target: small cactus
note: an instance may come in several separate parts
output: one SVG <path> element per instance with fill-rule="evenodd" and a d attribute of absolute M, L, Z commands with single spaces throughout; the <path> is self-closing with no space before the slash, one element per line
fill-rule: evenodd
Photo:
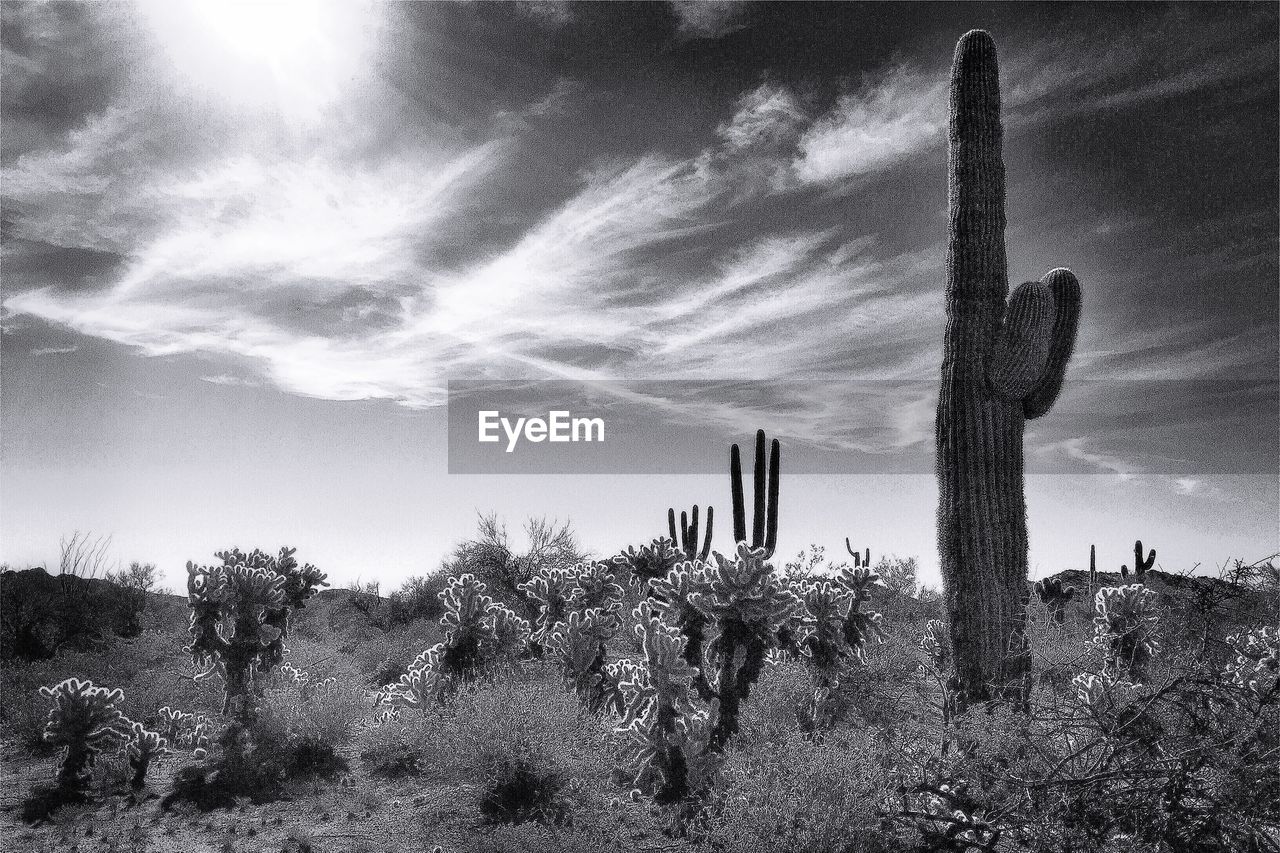
<path fill-rule="evenodd" d="M 705 561 L 710 553 L 713 531 L 714 510 L 711 506 L 707 507 L 705 537 L 699 549 L 699 508 L 694 504 L 690 516 L 682 511 L 680 515 L 680 524 L 677 528 L 674 508 L 669 508 L 668 519 L 670 538 L 683 552 L 687 560 L 695 560 Z"/>
<path fill-rule="evenodd" d="M 168 743 L 158 732 L 147 730 L 140 722 L 132 722 L 131 727 L 131 737 L 127 751 L 129 766 L 134 771 L 130 783 L 135 790 L 144 787 L 146 774 L 154 757 L 169 752 Z"/>
<path fill-rule="evenodd" d="M 1280 678 L 1280 633 L 1273 625 L 1227 636 L 1226 642 L 1235 654 L 1234 660 L 1227 665 L 1224 675 L 1230 682 L 1243 689 L 1257 699 L 1264 699 L 1276 692 Z"/>
<path fill-rule="evenodd" d="M 1073 599 L 1077 588 L 1073 586 L 1064 586 L 1061 580 L 1057 578 L 1048 578 L 1036 582 L 1033 588 L 1041 602 L 1045 604 L 1054 622 L 1060 624 L 1064 622 L 1066 604 Z"/>
<path fill-rule="evenodd" d="M 89 781 L 89 771 L 101 751 L 118 744 L 130 736 L 131 723 L 117 707 L 123 700 L 123 691 L 96 686 L 89 680 L 82 680 L 72 677 L 52 687 L 40 687 L 40 694 L 53 701 L 54 707 L 50 710 L 42 740 L 63 749 L 57 781 L 60 788 L 73 791 L 83 789 Z"/>
<path fill-rule="evenodd" d="M 882 615 L 876 612 L 862 610 L 862 605 L 870 601 L 872 587 L 881 584 L 880 575 L 868 567 L 858 567 L 852 568 L 845 566 L 837 576 L 837 582 L 852 594 L 852 602 L 844 628 L 846 641 L 859 661 L 866 663 L 866 642 L 873 639 L 882 644 L 885 638 Z"/>
<path fill-rule="evenodd" d="M 926 653 L 933 668 L 938 672 L 944 671 L 949 663 L 950 655 L 950 648 L 945 625 L 941 620 L 934 619 L 928 621 L 924 632 L 917 644 L 920 649 Z"/>
<path fill-rule="evenodd" d="M 765 454 L 766 436 L 764 430 L 758 430 L 756 437 L 754 476 L 754 493 L 753 525 L 750 540 L 747 534 L 740 452 L 737 444 L 732 445 L 731 451 L 730 470 L 734 526 L 734 544 L 747 541 L 751 549 L 763 549 L 766 560 L 773 556 L 776 547 L 780 467 L 780 444 L 776 438 L 772 442 L 767 467 Z"/>

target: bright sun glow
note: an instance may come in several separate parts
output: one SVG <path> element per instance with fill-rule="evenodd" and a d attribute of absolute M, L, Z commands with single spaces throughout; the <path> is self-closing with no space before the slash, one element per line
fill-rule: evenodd
<path fill-rule="evenodd" d="M 340 97 L 369 60 L 376 9 L 363 3 L 326 0 L 152 0 L 144 5 L 147 20 L 177 78 L 180 88 L 202 97 L 209 96 L 240 109 L 266 109 L 297 121 L 314 117 Z"/>

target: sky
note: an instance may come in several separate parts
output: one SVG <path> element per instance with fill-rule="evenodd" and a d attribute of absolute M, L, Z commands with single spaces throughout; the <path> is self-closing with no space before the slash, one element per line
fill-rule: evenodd
<path fill-rule="evenodd" d="M 56 565 L 60 537 L 75 531 L 112 536 L 111 559 L 152 561 L 180 589 L 186 560 L 207 561 L 220 548 L 295 546 L 340 584 L 358 578 L 388 587 L 434 568 L 492 510 L 516 530 L 529 515 L 570 519 L 586 547 L 603 556 L 664 534 L 667 507 L 717 506 L 720 550 L 729 546 L 728 445 L 764 428 L 784 444 L 778 555 L 818 543 L 837 556 L 846 537 L 878 554 L 918 557 L 926 581 L 937 584 L 933 423 L 944 314 L 947 82 L 954 41 L 971 27 L 990 30 L 1001 54 L 1011 283 L 1068 265 L 1085 290 L 1078 343 L 1058 406 L 1026 431 L 1032 576 L 1083 566 L 1092 542 L 1104 570 L 1128 561 L 1140 536 L 1169 572 L 1280 552 L 1280 293 L 1278 289 L 1278 21 L 1274 4 L 439 3 L 203 2 L 137 4 L 3 3 L 1 115 L 0 562 Z M 450 430 L 449 381 L 551 381 L 537 389 L 582 388 L 550 403 L 608 415 L 612 442 L 601 465 L 499 468 L 460 474 Z"/>

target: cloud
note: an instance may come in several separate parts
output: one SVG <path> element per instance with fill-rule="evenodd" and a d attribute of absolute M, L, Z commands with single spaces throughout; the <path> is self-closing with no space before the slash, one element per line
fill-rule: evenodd
<path fill-rule="evenodd" d="M 895 66 L 862 84 L 859 88 L 840 97 L 835 106 L 809 129 L 799 143 L 799 152 L 794 165 L 798 178 L 805 183 L 829 183 L 879 172 L 944 139 L 947 122 L 947 82 L 936 74 L 928 74 L 903 66 Z"/>
<path fill-rule="evenodd" d="M 29 352 L 30 356 L 41 357 L 51 355 L 58 355 L 74 353 L 80 348 L 76 345 L 70 345 L 59 347 L 42 347 L 32 348 Z"/>
<path fill-rule="evenodd" d="M 731 0 L 672 0 L 671 6 L 676 15 L 678 24 L 678 33 L 686 38 L 716 39 L 743 26 L 742 21 L 749 9 L 748 3 Z"/>
<path fill-rule="evenodd" d="M 252 380 L 227 374 L 217 374 L 219 375 L 201 376 L 200 380 L 211 384 L 223 386 L 259 387 L 259 383 Z"/>

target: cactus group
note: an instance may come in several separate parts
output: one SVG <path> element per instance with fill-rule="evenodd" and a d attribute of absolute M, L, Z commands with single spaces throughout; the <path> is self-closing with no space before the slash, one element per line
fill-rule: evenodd
<path fill-rule="evenodd" d="M 780 468 L 780 444 L 776 438 L 772 442 L 767 464 L 765 455 L 766 437 L 764 430 L 758 430 L 756 438 L 754 469 L 753 511 L 751 536 L 748 540 L 740 452 L 737 443 L 731 446 L 730 472 L 734 529 L 734 543 L 748 542 L 751 549 L 764 549 L 764 559 L 771 558 L 776 548 Z"/>
<path fill-rule="evenodd" d="M 959 693 L 965 703 L 1014 692 L 1020 701 L 1030 669 L 1025 637 L 1028 544 L 1023 479 L 1023 438 L 1025 421 L 1048 413 L 1057 397 L 1075 342 L 1081 287 L 1069 269 L 1054 269 L 1038 282 L 1022 283 L 1009 298 L 1005 244 L 1005 193 L 998 67 L 995 46 L 987 32 L 976 30 L 963 35 L 955 49 L 950 89 L 949 167 L 949 244 L 947 260 L 946 323 L 936 424 L 939 550 Z"/>
<path fill-rule="evenodd" d="M 398 708 L 403 707 L 425 711 L 433 705 L 443 701 L 461 683 L 471 682 L 494 671 L 513 660 L 526 649 L 531 632 L 529 622 L 487 595 L 487 586 L 469 573 L 452 579 L 439 596 L 446 609 L 439 623 L 446 628 L 445 640 L 421 652 L 398 682 L 384 686 L 378 694 L 378 704 Z"/>
<path fill-rule="evenodd" d="M 96 686 L 90 681 L 72 677 L 52 687 L 40 687 L 40 694 L 53 701 L 43 733 L 43 741 L 63 749 L 57 779 L 58 788 L 69 791 L 79 791 L 85 787 L 98 754 L 127 740 L 131 734 L 131 724 L 118 707 L 123 700 L 123 691 Z"/>
<path fill-rule="evenodd" d="M 1076 586 L 1065 586 L 1059 578 L 1047 578 L 1035 583 L 1033 588 L 1041 602 L 1045 604 L 1053 621 L 1060 624 L 1064 621 L 1066 604 L 1074 598 L 1076 591 Z"/>
<path fill-rule="evenodd" d="M 188 604 L 191 609 L 190 630 L 194 640 L 187 650 L 196 665 L 205 667 L 199 679 L 217 672 L 224 681 L 223 714 L 230 713 L 242 722 L 251 721 L 256 713 L 257 678 L 283 662 L 290 615 L 298 609 L 326 583 L 326 576 L 310 563 L 300 567 L 294 558 L 295 548 L 282 548 L 276 557 L 256 549 L 248 555 L 237 549 L 216 553 L 222 565 L 198 566 L 188 561 Z"/>
<path fill-rule="evenodd" d="M 699 549 L 699 507 L 694 505 L 689 515 L 682 511 L 678 529 L 674 508 L 668 509 L 668 522 L 671 541 L 682 550 L 686 559 L 705 561 L 709 555 L 713 534 L 714 508 L 707 506 L 705 535 Z"/>

